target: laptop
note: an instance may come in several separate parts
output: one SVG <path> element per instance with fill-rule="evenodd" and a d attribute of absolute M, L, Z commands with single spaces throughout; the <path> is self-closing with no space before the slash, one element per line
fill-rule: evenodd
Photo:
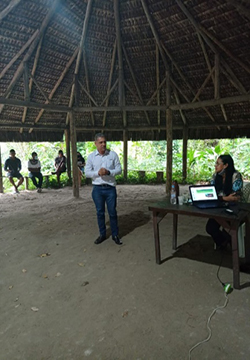
<path fill-rule="evenodd" d="M 191 198 L 192 201 L 195 206 L 202 209 L 211 208 L 221 207 L 223 205 L 222 204 L 218 199 L 217 193 L 214 185 L 195 185 L 189 187 L 190 194 Z"/>

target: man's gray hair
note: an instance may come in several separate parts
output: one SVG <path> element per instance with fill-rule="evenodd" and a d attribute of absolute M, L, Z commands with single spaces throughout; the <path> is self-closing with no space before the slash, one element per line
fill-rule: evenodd
<path fill-rule="evenodd" d="M 95 140 L 96 142 L 98 138 L 105 138 L 106 139 L 105 135 L 102 133 L 97 133 L 95 136 Z"/>

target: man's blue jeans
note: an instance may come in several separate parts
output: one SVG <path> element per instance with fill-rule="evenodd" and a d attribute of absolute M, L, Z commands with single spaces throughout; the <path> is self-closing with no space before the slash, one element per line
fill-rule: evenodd
<path fill-rule="evenodd" d="M 111 231 L 113 237 L 118 235 L 118 225 L 117 221 L 116 202 L 117 197 L 116 188 L 113 186 L 94 185 L 92 192 L 92 197 L 96 207 L 99 230 L 100 235 L 106 237 L 105 213 L 105 202 L 107 205 L 108 212 L 109 214 Z"/>

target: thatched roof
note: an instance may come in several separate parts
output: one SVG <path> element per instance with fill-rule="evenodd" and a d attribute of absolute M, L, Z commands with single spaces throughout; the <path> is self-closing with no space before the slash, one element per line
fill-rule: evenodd
<path fill-rule="evenodd" d="M 92 140 L 95 132 L 104 129 L 108 139 L 122 140 L 123 131 L 128 130 L 128 139 L 166 139 L 166 108 L 173 109 L 173 138 L 182 138 L 183 127 L 187 125 L 189 138 L 202 138 L 250 136 L 250 0 L 58 0 L 0 0 L 0 105 L 0 141 L 25 141 L 60 140 L 69 122 L 68 111 L 73 110 L 76 124 L 78 140 Z"/>

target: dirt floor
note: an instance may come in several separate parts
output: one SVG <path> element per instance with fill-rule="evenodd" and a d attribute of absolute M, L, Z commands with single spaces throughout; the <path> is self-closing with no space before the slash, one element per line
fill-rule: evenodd
<path fill-rule="evenodd" d="M 179 249 L 173 254 L 171 247 L 171 216 L 165 218 L 160 225 L 162 249 L 162 256 L 168 260 L 159 266 L 155 262 L 152 221 L 148 207 L 149 203 L 165 197 L 164 186 L 118 186 L 118 208 L 120 231 L 124 244 L 118 247 L 110 238 L 100 245 L 95 245 L 94 241 L 98 235 L 95 210 L 91 195 L 91 185 L 80 188 L 81 199 L 73 199 L 71 187 L 58 190 L 44 190 L 42 194 L 24 190 L 20 195 L 0 194 L 0 236 L 1 240 L 0 283 L 0 360 L 94 359 L 107 360 L 177 360 L 189 358 L 189 349 L 209 335 L 205 324 L 214 307 L 225 304 L 224 291 L 216 276 L 222 253 L 214 251 L 212 242 L 205 232 L 205 220 L 185 217 L 179 219 L 178 237 Z M 212 337 L 209 341 L 192 351 L 192 360 L 250 359 L 250 299 L 249 274 L 241 272 L 241 282 L 245 287 L 230 294 L 227 306 L 216 313 L 211 320 Z M 224 255 L 219 275 L 223 282 L 232 282 L 231 256 L 229 252 Z"/>

